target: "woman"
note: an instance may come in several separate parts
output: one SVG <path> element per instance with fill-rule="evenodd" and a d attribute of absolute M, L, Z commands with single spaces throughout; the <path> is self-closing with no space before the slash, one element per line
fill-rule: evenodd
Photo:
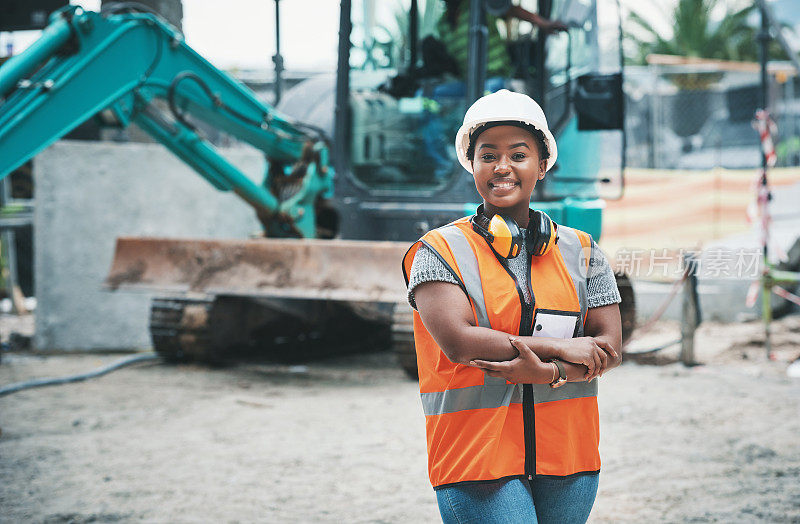
<path fill-rule="evenodd" d="M 557 149 L 540 106 L 526 95 L 502 90 L 479 99 L 468 109 L 455 141 L 460 163 L 471 173 L 483 202 L 477 213 L 427 233 L 408 252 L 403 262 L 412 307 L 422 403 L 426 419 L 429 473 L 444 522 L 586 522 L 595 498 L 600 467 L 596 377 L 620 364 L 621 329 L 618 291 L 608 263 L 587 233 L 552 223 L 546 214 L 528 209 L 534 188 L 556 161 Z"/>

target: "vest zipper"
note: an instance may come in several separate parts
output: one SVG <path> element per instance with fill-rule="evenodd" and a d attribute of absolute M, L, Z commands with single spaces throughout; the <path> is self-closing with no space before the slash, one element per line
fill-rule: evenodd
<path fill-rule="evenodd" d="M 534 411 L 533 388 L 532 384 L 523 384 L 523 414 L 525 447 L 525 473 L 529 481 L 535 476 L 535 469 L 536 465 L 535 460 L 536 447 L 535 436 L 535 416 Z"/>
<path fill-rule="evenodd" d="M 536 451 L 535 428 L 534 393 L 532 384 L 523 384 L 523 416 L 525 451 L 525 474 L 528 480 L 532 480 L 536 473 Z M 492 251 L 499 262 L 515 283 L 522 309 L 519 330 L 519 336 L 531 336 L 533 331 L 533 316 L 535 308 L 535 298 L 530 280 L 532 256 L 527 253 L 526 273 L 528 290 L 532 301 L 526 302 L 520 283 L 508 267 L 506 261 Z"/>
<path fill-rule="evenodd" d="M 525 438 L 526 456 L 526 472 L 528 480 L 532 480 L 536 473 L 536 449 L 535 426 L 534 391 L 532 384 L 523 384 L 523 411 L 524 427 L 528 428 L 527 434 Z M 526 313 L 521 321 L 520 330 L 520 335 L 525 336 L 530 336 L 533 332 L 533 318 L 535 306 L 535 297 L 533 293 L 530 277 L 531 273 L 532 255 L 527 254 L 526 275 L 526 279 L 531 303 L 522 303 L 523 311 Z M 527 407 L 527 416 L 525 412 Z"/>

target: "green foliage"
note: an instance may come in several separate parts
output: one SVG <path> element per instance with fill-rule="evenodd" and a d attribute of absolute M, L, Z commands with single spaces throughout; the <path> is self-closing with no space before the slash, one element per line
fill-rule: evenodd
<path fill-rule="evenodd" d="M 792 165 L 793 161 L 791 157 L 797 156 L 800 152 L 800 137 L 794 136 L 789 136 L 776 145 L 776 154 L 780 165 Z"/>
<path fill-rule="evenodd" d="M 26 211 L 27 207 L 21 204 L 6 204 L 0 208 L 0 216 L 7 217 L 11 217 L 15 216 L 20 213 Z"/>
<path fill-rule="evenodd" d="M 626 39 L 634 42 L 636 49 L 636 56 L 632 57 L 634 63 L 644 64 L 647 54 L 661 54 L 714 59 L 745 61 L 758 61 L 758 48 L 757 35 L 760 28 L 749 25 L 748 20 L 756 8 L 752 3 L 736 11 L 726 13 L 721 20 L 712 20 L 711 13 L 721 2 L 717 0 L 679 0 L 673 12 L 669 15 L 672 21 L 673 34 L 668 36 L 656 30 L 648 19 L 632 8 L 627 21 L 636 32 L 646 35 L 643 39 L 636 39 L 630 32 L 626 32 Z M 769 47 L 770 58 L 783 59 L 787 58 L 774 40 Z"/>
<path fill-rule="evenodd" d="M 401 54 L 405 52 L 409 46 L 408 40 L 409 34 L 409 8 L 402 2 L 397 2 L 394 15 L 396 24 L 395 28 L 384 28 L 393 35 L 393 40 L 398 44 L 395 48 L 395 61 L 400 64 L 404 63 Z M 428 35 L 436 34 L 436 26 L 444 11 L 444 4 L 439 0 L 423 0 L 418 2 L 419 9 L 418 20 L 418 36 L 420 41 Z"/>

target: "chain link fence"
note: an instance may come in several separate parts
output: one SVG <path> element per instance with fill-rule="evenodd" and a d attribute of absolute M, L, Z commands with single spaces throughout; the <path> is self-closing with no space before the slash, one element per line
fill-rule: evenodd
<path fill-rule="evenodd" d="M 706 170 L 715 168 L 742 169 L 755 168 L 761 166 L 761 158 L 759 138 L 751 123 L 760 104 L 760 72 L 755 64 L 655 64 L 626 67 L 628 166 L 645 168 Z M 793 69 L 778 65 L 770 70 L 769 108 L 779 130 L 775 142 L 779 167 L 800 166 L 800 81 Z"/>
<path fill-rule="evenodd" d="M 743 285 L 742 294 L 758 270 L 761 251 L 755 204 L 755 185 L 762 162 L 760 138 L 752 124 L 761 99 L 760 71 L 757 64 L 703 61 L 695 64 L 655 63 L 625 67 L 627 162 L 624 199 L 608 201 L 604 216 L 602 245 L 616 266 L 643 280 L 670 280 L 679 275 L 682 252 L 703 252 L 700 278 Z M 800 216 L 796 210 L 800 192 L 800 78 L 791 66 L 771 62 L 769 73 L 769 108 L 777 129 L 774 141 L 778 164 L 768 172 L 774 195 L 770 203 L 772 256 L 788 250 L 796 240 Z"/>

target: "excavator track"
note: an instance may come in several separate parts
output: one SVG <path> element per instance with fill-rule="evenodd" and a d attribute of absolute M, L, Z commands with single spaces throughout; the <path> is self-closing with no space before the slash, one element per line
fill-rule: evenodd
<path fill-rule="evenodd" d="M 409 377 L 414 379 L 418 379 L 418 372 L 413 330 L 413 311 L 407 303 L 399 303 L 395 305 L 392 317 L 391 332 L 391 342 L 392 350 L 396 356 L 399 364 Z"/>
<path fill-rule="evenodd" d="M 210 322 L 214 302 L 213 298 L 196 298 L 154 297 L 151 306 L 149 327 L 154 350 L 168 361 L 175 362 L 193 360 L 214 361 L 219 359 L 219 351 L 215 351 Z"/>
<path fill-rule="evenodd" d="M 151 339 L 155 351 L 169 361 L 195 361 L 215 365 L 222 364 L 241 355 L 242 351 L 266 349 L 282 336 L 289 337 L 300 329 L 291 319 L 269 308 L 261 306 L 245 298 L 222 295 L 211 295 L 200 297 L 155 297 L 151 303 L 150 322 Z"/>
<path fill-rule="evenodd" d="M 215 295 L 201 298 L 177 297 L 155 297 L 151 303 L 150 330 L 154 350 L 171 362 L 194 361 L 217 365 L 241 359 L 253 358 L 284 362 L 300 362 L 333 355 L 372 350 L 389 337 L 388 320 L 363 318 L 343 303 L 332 301 L 276 301 L 260 302 L 244 297 Z M 408 315 L 411 357 L 415 358 L 410 313 Z"/>

